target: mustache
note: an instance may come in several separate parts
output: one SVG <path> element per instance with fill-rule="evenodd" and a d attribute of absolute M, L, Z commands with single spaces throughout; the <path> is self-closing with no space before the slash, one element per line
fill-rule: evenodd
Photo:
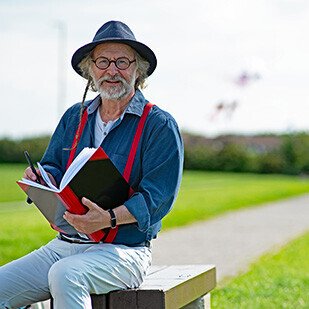
<path fill-rule="evenodd" d="M 97 80 L 98 85 L 99 84 L 102 84 L 104 81 L 108 81 L 115 82 L 119 81 L 123 83 L 127 82 L 120 76 L 115 75 L 114 77 L 108 76 L 103 76 Z"/>

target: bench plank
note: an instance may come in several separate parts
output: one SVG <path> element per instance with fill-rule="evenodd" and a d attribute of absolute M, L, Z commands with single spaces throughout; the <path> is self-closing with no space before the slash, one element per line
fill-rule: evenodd
<path fill-rule="evenodd" d="M 214 265 L 176 265 L 172 266 L 164 267 L 160 269 L 151 269 L 144 282 L 138 289 L 134 289 L 111 292 L 109 295 L 109 308 L 112 309 L 162 309 L 162 308 L 169 309 L 181 308 L 206 294 L 212 290 L 216 284 L 216 274 Z"/>

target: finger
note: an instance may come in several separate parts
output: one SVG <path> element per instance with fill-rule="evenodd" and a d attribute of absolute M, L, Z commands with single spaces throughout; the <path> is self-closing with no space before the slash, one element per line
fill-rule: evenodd
<path fill-rule="evenodd" d="M 84 197 L 82 199 L 82 203 L 89 209 L 95 209 L 99 208 L 99 206 L 90 200 Z"/>
<path fill-rule="evenodd" d="M 38 169 L 36 169 L 36 171 L 39 177 L 39 179 L 38 179 L 41 184 L 46 185 L 47 185 L 42 176 L 42 174 L 40 170 Z"/>
<path fill-rule="evenodd" d="M 52 174 L 48 173 L 47 173 L 49 178 L 50 178 L 51 181 L 53 185 L 57 186 L 57 184 Z"/>
<path fill-rule="evenodd" d="M 78 215 L 67 212 L 65 212 L 63 216 L 64 219 L 79 232 L 87 234 L 87 222 L 85 222 L 85 218 L 84 215 Z"/>
<path fill-rule="evenodd" d="M 24 172 L 23 177 L 24 178 L 28 178 L 28 173 L 27 175 L 28 172 L 27 171 L 29 167 L 27 167 Z"/>
<path fill-rule="evenodd" d="M 70 218 L 69 217 L 69 213 L 67 211 L 63 214 L 63 218 L 67 221 L 69 222 Z"/>
<path fill-rule="evenodd" d="M 24 172 L 24 173 L 23 177 L 26 178 L 31 179 L 31 177 L 30 177 L 32 172 L 30 168 L 28 167 L 27 167 Z"/>
<path fill-rule="evenodd" d="M 30 167 L 26 168 L 26 169 L 24 173 L 24 178 L 29 179 L 35 181 L 37 177 L 36 176 L 32 171 Z"/>
<path fill-rule="evenodd" d="M 68 219 L 73 220 L 74 217 L 78 216 L 78 215 L 70 213 L 71 212 L 65 211 L 64 215 L 62 215 L 66 218 L 70 218 Z"/>
<path fill-rule="evenodd" d="M 75 218 L 77 215 L 72 214 L 66 211 L 63 216 L 63 217 L 69 224 L 73 225 L 75 220 Z"/>

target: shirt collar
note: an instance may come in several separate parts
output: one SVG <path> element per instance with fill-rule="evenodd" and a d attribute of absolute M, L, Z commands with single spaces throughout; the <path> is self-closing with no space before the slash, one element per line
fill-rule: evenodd
<path fill-rule="evenodd" d="M 126 109 L 125 110 L 124 114 L 127 113 L 134 114 L 140 116 L 142 115 L 145 104 L 147 103 L 141 91 L 137 89 L 134 95 L 130 101 Z M 96 96 L 92 101 L 87 101 L 86 106 L 88 105 L 87 109 L 88 115 L 92 114 L 95 110 L 96 111 L 100 104 L 101 104 L 100 95 Z"/>

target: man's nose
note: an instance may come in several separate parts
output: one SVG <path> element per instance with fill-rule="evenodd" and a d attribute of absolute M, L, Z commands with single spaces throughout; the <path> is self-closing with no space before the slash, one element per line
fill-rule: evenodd
<path fill-rule="evenodd" d="M 116 66 L 115 62 L 110 62 L 110 64 L 108 68 L 106 70 L 107 73 L 111 75 L 114 75 L 119 72 L 119 70 Z"/>

